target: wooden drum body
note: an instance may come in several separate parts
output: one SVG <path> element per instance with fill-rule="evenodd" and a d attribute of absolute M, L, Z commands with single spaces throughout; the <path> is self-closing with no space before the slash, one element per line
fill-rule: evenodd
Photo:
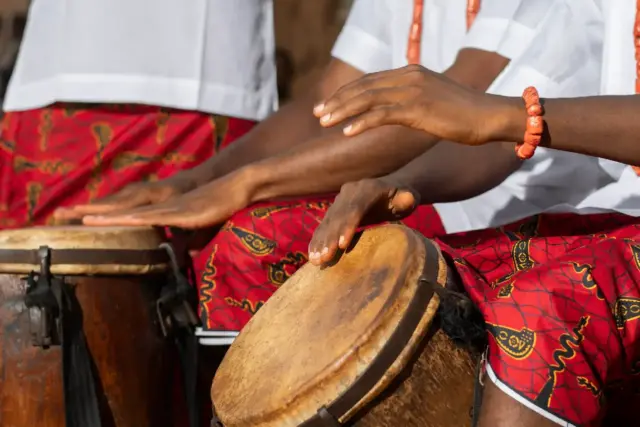
<path fill-rule="evenodd" d="M 24 263 L 23 255 L 44 245 L 51 249 L 51 275 L 64 280 L 75 295 L 81 309 L 82 326 L 93 365 L 96 393 L 103 427 L 144 427 L 169 426 L 172 371 L 170 347 L 159 331 L 155 313 L 155 306 L 165 275 L 166 264 L 154 264 L 153 256 L 162 240 L 152 229 L 132 228 L 45 227 L 0 232 L 0 426 L 5 427 L 24 427 L 28 426 L 61 427 L 66 426 L 62 370 L 62 351 L 60 345 L 44 348 L 33 345 L 33 335 L 41 327 L 42 313 L 37 309 L 25 307 L 26 275 L 41 268 L 36 261 Z M 122 256 L 115 262 L 99 257 L 102 250 L 112 254 L 121 250 L 133 259 L 137 252 L 150 254 L 148 264 L 138 262 L 127 265 Z M 64 264 L 56 263 L 56 255 L 66 251 Z M 93 252 L 98 262 L 90 265 L 88 252 Z M 78 264 L 70 263 L 75 250 L 78 254 Z"/>
<path fill-rule="evenodd" d="M 220 423 L 226 427 L 314 427 L 348 425 L 379 427 L 444 427 L 469 425 L 473 394 L 475 365 L 469 353 L 456 347 L 438 328 L 436 314 L 440 301 L 434 290 L 446 284 L 447 266 L 435 244 L 404 226 L 388 225 L 365 231 L 353 249 L 344 254 L 336 265 L 323 269 L 307 264 L 289 279 L 246 326 L 229 350 L 213 380 L 212 401 Z"/>

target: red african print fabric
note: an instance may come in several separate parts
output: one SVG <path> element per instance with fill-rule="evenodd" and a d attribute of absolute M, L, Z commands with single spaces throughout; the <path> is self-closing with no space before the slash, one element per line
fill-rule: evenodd
<path fill-rule="evenodd" d="M 146 106 L 120 105 L 79 105 L 61 104 L 41 109 L 9 113 L 3 118 L 0 135 L 0 228 L 14 228 L 49 223 L 55 208 L 87 202 L 108 195 L 133 182 L 165 178 L 180 170 L 195 166 L 250 129 L 254 123 L 245 120 L 229 119 L 201 113 Z"/>
<path fill-rule="evenodd" d="M 230 219 L 203 252 L 206 256 L 196 258 L 195 266 L 200 282 L 200 315 L 204 329 L 210 331 L 239 331 L 276 290 L 298 269 L 307 262 L 308 246 L 314 231 L 323 218 L 333 198 L 318 198 L 258 204 L 237 213 Z M 407 225 L 420 231 L 427 236 L 444 235 L 444 229 L 436 211 L 430 206 L 423 206 L 403 221 Z"/>
<path fill-rule="evenodd" d="M 640 399 L 640 244 L 640 220 L 617 214 L 583 216 L 559 214 L 537 216 L 502 228 L 447 236 L 437 239 L 443 250 L 452 260 L 470 296 L 484 314 L 489 336 L 488 375 L 510 395 L 531 408 L 537 407 L 549 418 L 563 425 L 599 426 L 607 418 L 605 425 L 638 426 L 637 410 Z"/>

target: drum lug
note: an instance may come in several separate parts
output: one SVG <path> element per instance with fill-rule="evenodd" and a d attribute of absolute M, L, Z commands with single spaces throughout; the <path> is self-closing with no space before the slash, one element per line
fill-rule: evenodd
<path fill-rule="evenodd" d="M 50 272 L 50 263 L 51 253 L 48 247 L 44 246 L 39 248 L 38 253 L 40 264 L 40 273 L 32 272 L 26 277 L 27 287 L 25 298 L 25 304 L 28 309 L 29 315 L 29 326 L 33 345 L 39 347 L 46 349 L 55 345 L 60 345 L 61 341 L 60 326 L 60 315 L 58 302 L 52 288 L 55 281 L 59 281 L 60 279 L 53 277 Z"/>

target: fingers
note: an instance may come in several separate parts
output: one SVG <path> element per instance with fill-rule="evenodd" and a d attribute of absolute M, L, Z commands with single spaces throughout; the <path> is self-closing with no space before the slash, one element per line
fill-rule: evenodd
<path fill-rule="evenodd" d="M 380 186 L 377 180 L 364 180 L 358 182 L 345 184 L 333 204 L 327 212 L 324 219 L 315 231 L 309 246 L 309 260 L 312 264 L 319 265 L 328 263 L 333 259 L 339 249 L 344 250 L 348 248 L 352 241 L 354 236 L 364 217 L 375 203 L 379 201 L 381 196 L 386 196 L 388 190 Z"/>
<path fill-rule="evenodd" d="M 56 220 L 65 220 L 80 219 L 86 215 L 100 215 L 120 210 L 131 209 L 148 203 L 148 198 L 133 194 L 125 193 L 119 193 L 106 197 L 89 204 L 76 205 L 71 207 L 59 208 L 53 213 Z"/>
<path fill-rule="evenodd" d="M 371 129 L 386 125 L 401 125 L 409 127 L 414 127 L 413 117 L 402 111 L 402 106 L 390 106 L 388 107 L 382 107 L 364 113 L 359 116 L 343 129 L 343 134 L 347 136 L 354 136 Z"/>
<path fill-rule="evenodd" d="M 325 104 L 324 113 L 320 119 L 321 126 L 328 127 L 336 125 L 348 119 L 378 108 L 392 106 L 401 103 L 406 103 L 411 96 L 410 92 L 405 88 L 399 88 L 391 87 L 382 89 L 368 90 L 351 97 L 332 98 Z"/>
<path fill-rule="evenodd" d="M 121 211 L 116 213 L 101 215 L 90 215 L 84 216 L 83 221 L 84 225 L 97 226 L 170 226 L 191 229 L 200 227 L 205 221 L 200 213 L 185 206 L 166 204 L 159 204 L 136 209 Z"/>
<path fill-rule="evenodd" d="M 397 86 L 396 79 L 386 74 L 394 72 L 381 72 L 380 77 L 373 75 L 369 75 L 343 86 L 339 89 L 331 96 L 324 101 L 316 105 L 313 110 L 315 115 L 319 118 L 334 111 L 338 106 L 342 105 L 348 100 L 375 92 L 383 92 L 387 89 L 391 89 Z"/>
<path fill-rule="evenodd" d="M 347 217 L 334 210 L 334 212 L 328 211 L 324 220 L 315 232 L 309 247 L 309 261 L 315 265 L 321 265 L 330 262 L 336 255 L 339 249 L 346 250 L 351 243 L 358 227 L 359 228 L 361 215 L 353 213 Z"/>
<path fill-rule="evenodd" d="M 417 65 L 410 65 L 402 68 L 369 74 L 348 84 L 343 86 L 335 92 L 332 96 L 316 105 L 314 109 L 314 114 L 319 118 L 334 112 L 335 108 L 342 105 L 348 100 L 365 95 L 372 92 L 380 92 L 384 93 L 389 89 L 394 89 L 409 85 L 415 80 L 413 76 L 420 75 L 426 70 L 422 67 Z"/>
<path fill-rule="evenodd" d="M 339 88 L 332 96 L 316 105 L 314 109 L 314 113 L 317 117 L 321 117 L 332 110 L 335 105 L 339 105 L 345 100 L 353 98 L 366 92 L 386 88 L 392 88 L 400 86 L 404 77 L 408 74 L 416 72 L 416 65 L 408 66 L 397 69 L 384 71 L 368 74 L 358 79 Z M 423 69 L 419 65 L 418 69 Z"/>

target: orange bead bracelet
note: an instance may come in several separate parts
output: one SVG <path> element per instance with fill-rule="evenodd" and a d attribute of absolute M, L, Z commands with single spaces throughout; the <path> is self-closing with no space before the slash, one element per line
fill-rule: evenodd
<path fill-rule="evenodd" d="M 527 114 L 526 128 L 523 140 L 523 142 L 516 145 L 515 150 L 518 157 L 523 160 L 531 158 L 535 152 L 536 148 L 540 144 L 544 130 L 544 121 L 543 117 L 544 111 L 540 101 L 538 91 L 533 87 L 527 87 L 524 91 L 522 96 L 524 101 Z"/>

